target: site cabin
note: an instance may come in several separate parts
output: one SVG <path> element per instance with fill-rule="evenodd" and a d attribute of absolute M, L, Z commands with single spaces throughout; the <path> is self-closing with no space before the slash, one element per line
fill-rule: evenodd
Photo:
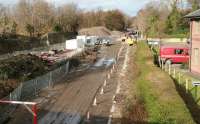
<path fill-rule="evenodd" d="M 86 46 L 95 46 L 93 45 L 97 44 L 98 40 L 98 37 L 96 36 L 88 36 L 86 39 Z"/>
<path fill-rule="evenodd" d="M 191 19 L 190 20 L 190 46 L 191 50 L 190 61 L 190 70 L 191 72 L 196 74 L 200 74 L 200 10 L 196 10 L 198 11 L 195 11 L 185 16 L 185 18 Z"/>
<path fill-rule="evenodd" d="M 173 44 L 171 43 L 169 44 L 164 44 L 160 45 L 160 54 L 159 56 L 160 60 L 164 61 L 164 63 L 170 63 L 168 64 L 175 63 L 185 63 L 189 62 L 189 46 L 187 44 L 173 43 Z"/>
<path fill-rule="evenodd" d="M 66 40 L 66 44 L 64 45 L 66 45 L 66 49 L 69 50 L 83 49 L 85 47 L 85 43 L 81 40 L 73 39 L 69 40 Z"/>
<path fill-rule="evenodd" d="M 98 41 L 99 37 L 97 36 L 92 36 L 80 35 L 82 36 L 77 36 L 76 40 L 77 38 L 77 41 L 82 42 L 86 45 L 84 46 L 94 46 Z"/>

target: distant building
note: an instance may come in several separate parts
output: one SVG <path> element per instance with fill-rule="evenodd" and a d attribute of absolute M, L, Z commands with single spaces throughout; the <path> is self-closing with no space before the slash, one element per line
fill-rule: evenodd
<path fill-rule="evenodd" d="M 185 16 L 185 18 L 191 19 L 190 20 L 190 54 L 191 52 L 190 57 L 190 71 L 193 73 L 200 74 L 200 9 L 198 10 L 193 12 Z"/>

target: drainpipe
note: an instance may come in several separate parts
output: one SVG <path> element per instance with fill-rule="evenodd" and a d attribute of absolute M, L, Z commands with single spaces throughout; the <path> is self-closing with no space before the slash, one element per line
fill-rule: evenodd
<path fill-rule="evenodd" d="M 191 19 L 190 22 L 190 55 L 189 66 L 190 70 L 189 68 L 190 72 L 192 72 L 191 68 L 192 56 L 192 38 L 193 24 L 193 19 Z"/>

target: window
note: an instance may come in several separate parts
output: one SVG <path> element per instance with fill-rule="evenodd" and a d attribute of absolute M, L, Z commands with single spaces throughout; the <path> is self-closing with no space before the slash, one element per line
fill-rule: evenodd
<path fill-rule="evenodd" d="M 179 55 L 184 53 L 184 50 L 182 49 L 175 49 L 175 54 Z"/>
<path fill-rule="evenodd" d="M 91 43 L 91 39 L 87 39 L 87 44 L 90 44 Z"/>
<path fill-rule="evenodd" d="M 199 48 L 194 48 L 194 63 L 195 65 L 199 65 L 199 58 L 200 60 L 199 55 Z"/>
<path fill-rule="evenodd" d="M 195 24 L 195 33 L 200 33 L 200 21 L 196 21 Z"/>

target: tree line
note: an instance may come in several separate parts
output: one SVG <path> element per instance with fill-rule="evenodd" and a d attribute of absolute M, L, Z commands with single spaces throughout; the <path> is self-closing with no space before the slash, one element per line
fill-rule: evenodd
<path fill-rule="evenodd" d="M 39 37 L 49 32 L 70 32 L 75 33 L 81 28 L 85 28 L 95 26 L 105 26 L 112 30 L 124 30 L 129 24 L 130 26 L 130 21 L 129 17 L 119 10 L 103 11 L 99 9 L 92 11 L 84 11 L 80 9 L 77 5 L 72 3 L 63 5 L 58 7 L 44 0 L 20 0 L 17 4 L 10 7 L 6 6 L 0 5 L 0 34 L 2 35 L 7 34 L 11 34 L 15 35 L 16 34 L 25 35 L 33 37 Z"/>
<path fill-rule="evenodd" d="M 189 21 L 183 17 L 185 16 L 185 15 L 200 8 L 200 0 L 162 0 L 158 1 L 153 1 L 148 3 L 145 7 L 141 9 L 133 19 L 133 27 L 139 30 L 147 37 L 161 37 L 159 38 L 166 37 L 188 37 L 189 35 Z"/>

